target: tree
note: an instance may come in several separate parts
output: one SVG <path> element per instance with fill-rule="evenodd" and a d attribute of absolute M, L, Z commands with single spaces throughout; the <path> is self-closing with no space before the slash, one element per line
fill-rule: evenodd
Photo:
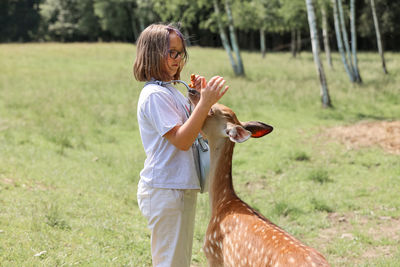
<path fill-rule="evenodd" d="M 40 6 L 41 14 L 43 19 L 42 22 L 42 30 L 48 33 L 46 39 L 64 41 L 75 41 L 81 39 L 87 39 L 95 41 L 100 32 L 100 27 L 97 19 L 94 13 L 93 4 L 93 0 L 45 0 Z"/>
<path fill-rule="evenodd" d="M 346 61 L 348 65 L 349 70 L 349 75 L 351 75 L 350 81 L 360 83 L 362 82 L 360 74 L 359 75 L 358 65 L 353 63 L 357 63 L 356 38 L 355 23 L 355 19 L 351 14 L 351 22 L 350 20 L 351 28 L 351 39 L 353 50 L 350 49 L 348 37 L 344 15 L 342 4 L 342 0 L 336 0 L 336 7 L 338 11 L 339 15 L 339 20 L 343 41 L 347 56 Z M 353 0 L 351 0 L 353 13 L 354 11 L 355 5 Z"/>
<path fill-rule="evenodd" d="M 223 46 L 228 55 L 231 65 L 234 71 L 235 75 L 240 76 L 245 76 L 244 70 L 243 63 L 241 58 L 240 51 L 237 41 L 233 20 L 230 4 L 230 0 L 225 0 L 225 6 L 227 17 L 228 24 L 230 35 L 230 40 L 232 47 L 229 43 L 229 41 L 225 32 L 225 27 L 221 18 L 222 15 L 220 11 L 219 4 L 217 0 L 213 0 L 215 16 L 214 18 L 217 23 L 220 36 Z M 232 53 L 232 49 L 235 52 L 236 61 Z"/>
<path fill-rule="evenodd" d="M 300 34 L 301 30 L 306 28 L 307 23 L 307 19 L 306 17 L 307 13 L 305 5 L 303 0 L 280 0 L 280 8 L 279 12 L 283 20 L 282 26 L 281 26 L 284 31 L 291 31 L 291 48 L 292 56 L 296 57 L 297 52 L 301 50 L 299 46 L 302 44 L 297 41 L 301 39 Z"/>
<path fill-rule="evenodd" d="M 375 12 L 379 27 L 379 31 L 381 39 L 382 51 L 389 50 L 399 51 L 400 49 L 399 43 L 400 35 L 400 1 L 386 0 L 374 0 Z M 358 29 L 361 39 L 359 43 L 366 47 L 366 49 L 378 49 L 376 39 L 377 39 L 375 25 L 373 17 L 371 1 L 369 0 L 364 0 L 365 5 L 360 6 L 358 21 Z"/>
<path fill-rule="evenodd" d="M 327 3 L 326 1 L 322 1 L 322 3 L 320 3 L 321 12 L 322 20 L 322 30 L 324 45 L 324 49 L 326 57 L 327 62 L 331 70 L 332 69 L 333 69 L 332 59 L 331 55 L 331 51 L 329 41 L 329 33 L 327 13 L 326 11 L 327 7 Z"/>
<path fill-rule="evenodd" d="M 113 39 L 117 39 L 127 41 L 133 41 L 137 39 L 140 31 L 145 28 L 145 24 L 155 20 L 157 18 L 152 10 L 151 3 L 133 0 L 94 0 L 94 10 L 95 14 L 99 19 L 101 28 L 104 33 L 104 36 Z"/>
<path fill-rule="evenodd" d="M 338 11 L 338 7 L 337 0 L 332 0 L 333 10 L 334 23 L 336 36 L 337 43 L 339 52 L 341 56 L 342 62 L 344 66 L 345 70 L 348 75 L 351 82 L 355 82 L 353 71 L 348 62 L 348 60 L 344 51 L 343 45 L 342 34 L 341 34 L 339 18 Z"/>
<path fill-rule="evenodd" d="M 253 30 L 259 32 L 260 40 L 260 51 L 263 58 L 265 57 L 266 51 L 266 40 L 265 38 L 266 32 L 271 33 L 277 32 L 278 30 L 282 28 L 282 19 L 279 15 L 279 0 L 253 0 L 243 1 L 235 1 L 232 7 L 233 11 L 233 16 L 235 21 L 235 25 L 239 29 L 246 31 Z"/>
<path fill-rule="evenodd" d="M 319 50 L 320 50 L 318 33 L 317 28 L 317 23 L 314 9 L 313 0 L 305 0 L 306 3 L 308 20 L 310 32 L 312 46 L 313 56 L 319 78 L 321 89 L 321 96 L 322 106 L 325 108 L 332 107 L 332 105 L 328 89 L 327 83 L 323 66 L 321 61 L 319 57 Z"/>
<path fill-rule="evenodd" d="M 355 78 L 358 83 L 361 83 L 362 81 L 360 74 L 359 67 L 358 69 L 357 49 L 357 37 L 355 23 L 356 18 L 355 17 L 355 4 L 354 0 L 350 0 L 350 18 L 351 38 L 352 58 L 352 60 L 354 71 Z"/>
<path fill-rule="evenodd" d="M 386 74 L 388 74 L 388 72 L 386 68 L 386 64 L 385 61 L 383 48 L 382 43 L 381 36 L 378 19 L 377 17 L 375 5 L 375 1 L 373 0 L 371 0 L 370 3 L 371 3 L 371 7 L 374 23 L 376 35 L 378 49 L 381 59 L 383 71 Z"/>
<path fill-rule="evenodd" d="M 236 56 L 237 62 L 237 68 L 235 74 L 244 76 L 245 75 L 243 63 L 240 52 L 240 49 L 238 43 L 235 29 L 233 17 L 231 9 L 231 4 L 230 0 L 225 0 L 225 8 L 228 20 L 228 26 L 230 39 L 233 50 Z"/>

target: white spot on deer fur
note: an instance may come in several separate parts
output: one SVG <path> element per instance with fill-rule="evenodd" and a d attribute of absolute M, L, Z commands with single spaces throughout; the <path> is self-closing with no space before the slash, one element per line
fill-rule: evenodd
<path fill-rule="evenodd" d="M 275 235 L 273 236 L 272 237 L 273 240 L 277 238 L 276 237 Z"/>
<path fill-rule="evenodd" d="M 289 262 L 293 264 L 294 262 L 295 264 L 295 259 L 292 257 L 288 259 Z"/>
<path fill-rule="evenodd" d="M 210 250 L 213 255 L 215 255 L 214 251 L 212 247 L 210 247 Z"/>
<path fill-rule="evenodd" d="M 307 256 L 306 259 L 307 261 L 311 261 L 312 260 L 310 256 Z"/>
<path fill-rule="evenodd" d="M 205 247 L 204 249 L 206 253 L 209 253 L 210 252 L 208 248 L 209 247 Z"/>
<path fill-rule="evenodd" d="M 225 233 L 225 226 L 222 224 L 220 225 L 222 233 Z"/>

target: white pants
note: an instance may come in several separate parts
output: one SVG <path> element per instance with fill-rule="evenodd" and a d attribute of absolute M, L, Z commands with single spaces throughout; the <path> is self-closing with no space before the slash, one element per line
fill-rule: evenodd
<path fill-rule="evenodd" d="M 194 229 L 195 213 L 198 190 L 188 190 L 170 189 L 152 188 L 141 182 L 139 182 L 137 194 L 139 208 L 148 221 L 148 226 L 151 231 L 151 246 L 153 266 L 162 267 L 190 267 Z"/>

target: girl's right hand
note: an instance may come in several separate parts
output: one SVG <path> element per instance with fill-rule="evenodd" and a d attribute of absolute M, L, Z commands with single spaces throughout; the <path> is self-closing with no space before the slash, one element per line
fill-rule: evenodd
<path fill-rule="evenodd" d="M 201 97 L 199 103 L 199 105 L 204 105 L 209 108 L 216 103 L 217 103 L 226 92 L 229 88 L 229 86 L 224 86 L 226 81 L 222 77 L 218 76 L 215 76 L 210 79 L 208 83 L 206 81 L 204 77 L 201 77 Z"/>

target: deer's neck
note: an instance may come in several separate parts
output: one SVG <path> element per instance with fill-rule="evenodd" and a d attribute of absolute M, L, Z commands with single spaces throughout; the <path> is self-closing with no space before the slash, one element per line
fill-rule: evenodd
<path fill-rule="evenodd" d="M 231 142 L 228 138 L 224 138 L 213 141 L 209 139 L 210 145 L 210 170 L 209 175 L 210 183 L 209 194 L 211 209 L 212 211 L 216 210 L 216 207 L 224 201 L 227 201 L 232 198 L 236 197 L 233 186 L 232 179 L 232 157 L 235 143 Z"/>

